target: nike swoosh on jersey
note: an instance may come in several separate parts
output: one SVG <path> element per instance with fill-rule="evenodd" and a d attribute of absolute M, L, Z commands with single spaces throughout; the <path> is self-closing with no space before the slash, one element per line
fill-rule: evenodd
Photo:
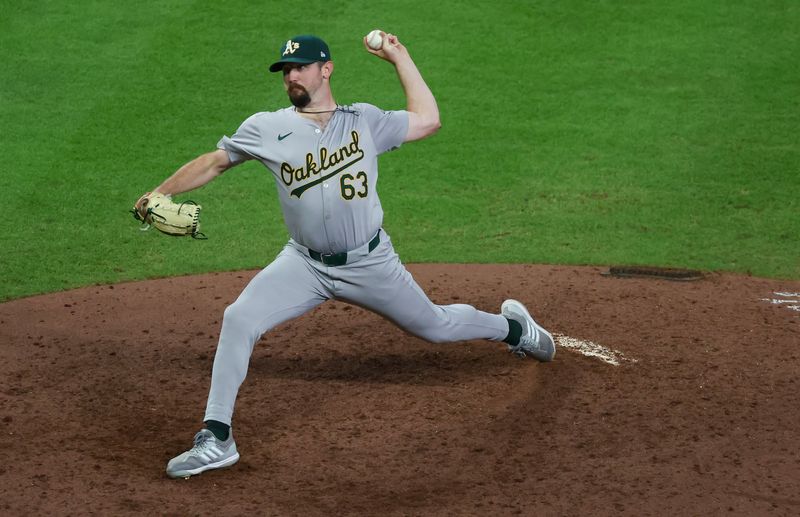
<path fill-rule="evenodd" d="M 292 132 L 291 132 L 284 135 L 278 135 L 278 141 L 281 141 L 286 138 L 292 134 L 294 133 Z"/>

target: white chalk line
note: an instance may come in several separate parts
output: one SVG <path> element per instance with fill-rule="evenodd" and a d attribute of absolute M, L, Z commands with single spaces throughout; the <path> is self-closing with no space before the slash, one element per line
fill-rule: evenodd
<path fill-rule="evenodd" d="M 794 300 L 796 299 L 775 299 L 763 298 L 762 301 L 766 301 L 775 304 L 800 303 L 800 299 Z"/>
<path fill-rule="evenodd" d="M 614 366 L 618 366 L 623 362 L 637 363 L 637 359 L 625 357 L 623 353 L 618 351 L 607 348 L 594 342 L 582 340 L 559 334 L 554 333 L 553 336 L 557 346 L 570 349 L 588 357 L 595 357 L 606 363 Z"/>
<path fill-rule="evenodd" d="M 774 295 L 784 297 L 782 298 L 762 298 L 761 301 L 765 301 L 775 305 L 784 305 L 787 309 L 800 312 L 800 293 L 784 292 L 774 292 Z"/>

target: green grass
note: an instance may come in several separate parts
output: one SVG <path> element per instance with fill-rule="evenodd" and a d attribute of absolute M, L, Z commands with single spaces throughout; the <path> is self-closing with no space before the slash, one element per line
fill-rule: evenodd
<path fill-rule="evenodd" d="M 127 209 L 136 199 L 194 156 L 214 148 L 221 134 L 231 134 L 249 114 L 287 105 L 279 77 L 265 72 L 282 42 L 291 35 L 312 31 L 329 40 L 336 65 L 333 84 L 338 102 L 367 101 L 388 109 L 403 108 L 404 100 L 392 68 L 362 51 L 359 38 L 375 26 L 393 31 L 405 42 L 439 101 L 444 126 L 438 135 L 382 157 L 380 189 L 386 225 L 404 261 L 663 265 L 749 273 L 763 277 L 800 278 L 800 110 L 798 93 L 800 4 L 794 1 L 521 1 L 437 3 L 413 1 L 357 3 L 305 2 L 309 22 L 288 14 L 285 2 L 12 2 L 5 0 L 0 25 L 0 149 L 4 158 L 0 186 L 5 221 L 0 236 L 0 300 L 90 284 L 211 271 L 260 267 L 271 261 L 287 238 L 271 178 L 254 162 L 228 171 L 222 178 L 187 196 L 204 205 L 203 226 L 210 239 L 202 242 L 139 231 Z"/>

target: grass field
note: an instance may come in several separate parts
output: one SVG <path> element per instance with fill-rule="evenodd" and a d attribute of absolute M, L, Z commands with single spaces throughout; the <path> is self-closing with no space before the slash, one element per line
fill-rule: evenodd
<path fill-rule="evenodd" d="M 247 163 L 187 197 L 204 205 L 203 229 L 210 240 L 175 239 L 140 230 L 127 210 L 136 199 L 194 156 L 212 149 L 223 134 L 231 135 L 248 115 L 288 104 L 279 77 L 265 71 L 288 36 L 313 32 L 329 41 L 335 63 L 334 92 L 339 103 L 365 101 L 393 110 L 405 106 L 393 69 L 364 52 L 359 38 L 376 26 L 396 33 L 405 42 L 438 99 L 444 126 L 437 136 L 383 157 L 379 189 L 386 214 L 385 225 L 404 261 L 662 265 L 748 273 L 768 277 L 800 278 L 800 64 L 800 4 L 794 0 L 688 1 L 516 1 L 448 3 L 420 2 L 304 2 L 305 22 L 283 2 L 230 1 L 226 2 L 4 2 L 0 27 L 0 120 L 3 163 L 0 186 L 3 213 L 0 300 L 91 284 L 210 271 L 261 267 L 270 261 L 287 239 L 271 178 L 259 164 Z"/>

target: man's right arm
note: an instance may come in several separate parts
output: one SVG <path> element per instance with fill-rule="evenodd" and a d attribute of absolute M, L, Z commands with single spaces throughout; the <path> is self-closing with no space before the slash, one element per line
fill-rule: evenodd
<path fill-rule="evenodd" d="M 154 190 L 166 195 L 174 195 L 196 189 L 208 183 L 232 166 L 226 150 L 219 149 L 202 155 L 184 165 Z"/>
<path fill-rule="evenodd" d="M 167 195 L 175 195 L 196 189 L 208 183 L 234 165 L 230 160 L 227 151 L 219 149 L 200 156 L 184 165 L 153 191 Z M 136 202 L 136 207 L 141 211 L 143 202 L 147 193 Z"/>

